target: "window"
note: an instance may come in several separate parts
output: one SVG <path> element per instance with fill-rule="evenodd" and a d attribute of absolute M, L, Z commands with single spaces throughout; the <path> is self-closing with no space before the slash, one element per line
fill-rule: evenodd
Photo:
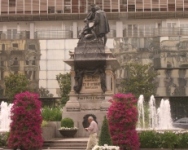
<path fill-rule="evenodd" d="M 120 0 L 120 11 L 122 12 L 126 12 L 127 10 L 127 0 Z"/>
<path fill-rule="evenodd" d="M 5 44 L 2 44 L 2 49 L 4 52 L 5 48 Z"/>
<path fill-rule="evenodd" d="M 128 3 L 128 11 L 130 12 L 131 11 L 135 11 L 135 0 L 129 0 Z"/>
<path fill-rule="evenodd" d="M 18 48 L 18 43 L 13 43 L 13 46 L 14 48 Z"/>
<path fill-rule="evenodd" d="M 143 11 L 143 1 L 141 0 L 136 0 L 136 11 Z"/>
<path fill-rule="evenodd" d="M 55 13 L 55 7 L 53 6 L 49 6 L 48 9 L 48 13 Z"/>
<path fill-rule="evenodd" d="M 16 5 L 16 0 L 9 0 L 9 7 L 15 7 Z"/>
<path fill-rule="evenodd" d="M 152 0 L 152 11 L 159 11 L 159 0 Z"/>
<path fill-rule="evenodd" d="M 36 45 L 32 44 L 30 46 L 29 44 L 29 49 L 34 50 L 36 50 L 35 46 Z"/>

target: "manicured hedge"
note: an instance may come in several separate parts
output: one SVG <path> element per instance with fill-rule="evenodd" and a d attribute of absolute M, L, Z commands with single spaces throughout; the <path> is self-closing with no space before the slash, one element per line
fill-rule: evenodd
<path fill-rule="evenodd" d="M 150 131 L 142 131 L 139 133 L 140 147 L 141 148 L 168 148 L 172 149 L 177 148 L 188 148 L 188 132 L 186 131 L 157 131 L 154 130 Z"/>

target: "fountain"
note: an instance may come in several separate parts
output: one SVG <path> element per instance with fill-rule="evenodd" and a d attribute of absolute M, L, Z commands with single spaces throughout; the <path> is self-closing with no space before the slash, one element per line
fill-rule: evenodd
<path fill-rule="evenodd" d="M 0 132 L 8 132 L 10 130 L 10 126 L 9 128 L 11 121 L 10 117 L 11 113 L 10 115 L 11 109 L 13 104 L 9 104 L 9 106 L 7 102 L 2 101 L 1 103 L 0 118 Z"/>
<path fill-rule="evenodd" d="M 144 96 L 142 95 L 141 94 L 138 100 L 137 106 L 138 112 L 138 128 L 145 128 L 145 121 L 144 106 Z"/>
<path fill-rule="evenodd" d="M 172 129 L 172 122 L 171 113 L 169 100 L 166 100 L 162 99 L 160 105 L 160 106 L 157 111 L 158 115 L 158 120 L 159 118 L 158 123 L 158 128 L 161 129 Z"/>
<path fill-rule="evenodd" d="M 167 98 L 166 100 L 162 99 L 160 103 L 160 105 L 158 109 L 156 108 L 156 104 L 154 96 L 153 95 L 150 97 L 149 104 L 149 110 L 148 108 L 149 116 L 149 129 L 154 129 L 161 130 L 165 129 L 166 130 L 173 129 L 172 122 L 170 106 L 169 100 Z M 143 95 L 140 95 L 137 105 L 138 109 L 138 129 L 145 129 L 145 118 L 144 111 L 145 113 L 144 106 L 144 99 Z"/>
<path fill-rule="evenodd" d="M 149 128 L 155 128 L 157 125 L 157 119 L 156 104 L 155 99 L 153 95 L 150 97 L 149 104 Z"/>

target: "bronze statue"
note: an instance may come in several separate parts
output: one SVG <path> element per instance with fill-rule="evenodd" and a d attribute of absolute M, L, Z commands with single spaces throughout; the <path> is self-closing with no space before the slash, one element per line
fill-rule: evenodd
<path fill-rule="evenodd" d="M 109 31 L 110 32 L 109 24 L 106 16 L 106 13 L 102 10 L 101 9 L 97 4 L 95 7 L 95 11 L 94 26 L 95 33 L 98 39 L 99 38 L 103 38 L 104 45 L 106 45 L 107 39 L 106 35 Z"/>
<path fill-rule="evenodd" d="M 98 40 L 98 41 L 102 40 L 104 45 L 106 45 L 107 39 L 106 33 L 110 32 L 109 24 L 106 15 L 106 14 L 103 10 L 102 11 L 98 5 L 91 5 L 91 7 L 90 11 L 84 21 L 86 24 L 86 25 L 82 31 L 79 36 L 79 39 L 86 41 L 87 40 Z"/>
<path fill-rule="evenodd" d="M 78 93 L 79 93 L 82 87 L 83 80 L 84 72 L 83 70 L 76 70 L 76 74 L 75 78 L 76 84 L 74 87 L 75 92 Z"/>

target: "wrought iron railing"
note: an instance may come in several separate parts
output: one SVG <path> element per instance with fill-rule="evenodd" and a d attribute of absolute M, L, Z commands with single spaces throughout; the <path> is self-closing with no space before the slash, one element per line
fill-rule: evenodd
<path fill-rule="evenodd" d="M 0 39 L 6 40 L 13 39 L 29 39 L 30 37 L 30 32 L 28 31 L 12 32 L 14 31 L 8 32 L 2 32 L 1 30 L 0 35 Z"/>
<path fill-rule="evenodd" d="M 111 29 L 109 33 L 106 35 L 110 38 L 112 38 L 116 37 L 116 30 L 112 29 Z"/>
<path fill-rule="evenodd" d="M 35 38 L 38 39 L 59 39 L 68 38 L 72 38 L 73 36 L 73 35 L 72 31 L 68 30 L 64 31 L 66 30 L 45 30 L 41 31 L 36 31 L 35 34 Z"/>
<path fill-rule="evenodd" d="M 39 99 L 42 103 L 43 108 L 45 106 L 51 107 L 55 107 L 57 102 L 60 101 L 58 100 L 62 98 L 58 97 L 49 97 L 51 98 L 45 97 L 47 98 L 39 98 Z M 5 97 L 0 97 L 0 103 L 3 101 L 7 101 L 9 100 Z"/>
<path fill-rule="evenodd" d="M 142 29 L 128 30 L 126 27 L 123 31 L 123 36 L 126 37 L 148 37 L 163 36 L 181 36 L 188 35 L 188 28 L 184 28 L 179 27 L 175 28 L 152 28 Z"/>
<path fill-rule="evenodd" d="M 116 36 L 116 30 L 112 29 L 109 30 L 111 31 L 107 34 L 108 38 L 115 38 Z M 83 30 L 78 30 L 77 34 L 79 38 L 79 35 L 82 31 Z"/>

